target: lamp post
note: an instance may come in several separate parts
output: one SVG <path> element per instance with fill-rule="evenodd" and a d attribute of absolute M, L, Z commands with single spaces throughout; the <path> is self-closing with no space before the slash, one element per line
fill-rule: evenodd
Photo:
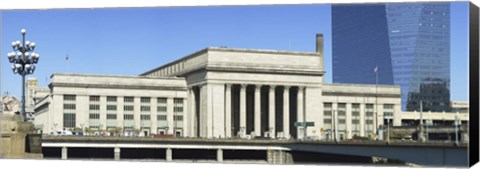
<path fill-rule="evenodd" d="M 12 62 L 12 70 L 14 74 L 19 74 L 22 78 L 22 115 L 25 121 L 27 121 L 26 113 L 25 108 L 25 76 L 34 73 L 35 68 L 34 64 L 38 63 L 39 58 L 39 54 L 33 52 L 35 46 L 35 42 L 25 41 L 26 30 L 22 28 L 21 32 L 22 36 L 22 42 L 18 41 L 15 41 L 11 43 L 13 50 L 13 52 L 8 53 L 7 56 L 11 64 Z"/>

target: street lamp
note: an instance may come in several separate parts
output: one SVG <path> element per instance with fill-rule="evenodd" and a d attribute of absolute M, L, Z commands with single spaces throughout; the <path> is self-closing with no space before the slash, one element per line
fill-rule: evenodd
<path fill-rule="evenodd" d="M 22 78 L 22 115 L 25 121 L 27 121 L 25 107 L 25 76 L 34 73 L 35 69 L 34 63 L 35 65 L 39 59 L 39 54 L 32 52 L 35 48 L 35 42 L 25 41 L 26 30 L 22 28 L 21 32 L 22 36 L 22 42 L 18 41 L 15 41 L 11 43 L 13 50 L 13 52 L 8 53 L 7 56 L 10 63 L 12 63 L 12 70 L 14 74 L 19 74 Z"/>

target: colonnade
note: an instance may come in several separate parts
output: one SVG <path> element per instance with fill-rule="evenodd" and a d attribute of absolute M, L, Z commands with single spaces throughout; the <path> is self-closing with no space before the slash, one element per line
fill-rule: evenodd
<path fill-rule="evenodd" d="M 200 101 L 200 99 L 205 99 L 203 92 L 211 90 L 202 90 L 210 84 L 206 84 L 199 86 L 193 86 L 189 88 L 189 112 L 190 116 L 188 118 L 190 126 L 190 137 L 202 137 L 199 128 L 207 126 L 214 128 L 222 127 L 224 129 L 220 137 L 232 138 L 237 136 L 242 137 L 249 135 L 252 137 L 265 137 L 276 138 L 279 131 L 283 131 L 282 137 L 289 139 L 291 136 L 291 125 L 294 125 L 290 118 L 290 110 L 296 107 L 296 122 L 305 122 L 305 103 L 304 98 L 305 86 L 300 86 L 276 85 L 227 83 L 223 85 L 224 93 L 222 91 L 224 102 L 223 106 L 211 108 L 224 108 L 222 116 L 215 115 L 207 116 L 207 118 L 212 116 L 219 117 L 224 117 L 224 119 L 213 118 L 212 122 L 213 124 L 199 125 L 199 123 L 205 123 L 205 120 L 199 121 L 201 113 L 207 113 L 214 114 L 209 111 L 218 111 L 207 109 L 207 112 L 201 112 L 197 109 L 206 110 L 201 107 L 206 106 L 204 101 Z M 253 96 L 253 101 L 247 96 L 247 87 L 250 86 L 250 93 L 252 87 L 254 87 Z M 281 117 L 276 117 L 276 107 L 282 106 Z M 262 131 L 262 120 L 268 121 L 268 125 L 266 131 Z M 247 121 L 247 114 L 253 113 L 253 124 Z M 293 95 L 296 92 L 296 101 L 289 100 L 294 97 L 290 97 L 292 89 L 297 89 L 292 91 Z M 281 119 L 283 124 L 279 130 L 276 119 Z M 276 99 L 278 93 L 283 93 L 283 101 L 278 101 L 281 99 Z M 247 103 L 253 103 L 253 112 L 251 108 L 247 110 Z M 239 128 L 233 131 L 234 123 L 239 123 Z M 264 91 L 268 89 L 268 100 L 266 95 L 262 97 L 262 93 L 267 93 Z M 251 129 L 253 127 L 253 133 L 247 133 L 247 127 Z M 234 111 L 238 111 L 237 120 L 234 116 Z M 216 137 L 219 135 L 209 134 L 207 137 Z M 238 106 L 234 106 L 234 100 L 238 101 Z M 280 91 L 283 87 L 283 92 L 275 92 L 276 89 Z M 235 94 L 233 90 L 234 85 L 236 87 Z M 217 123 L 218 120 L 224 120 L 223 122 Z M 215 100 L 217 100 L 218 95 L 209 97 L 216 97 Z M 261 105 L 269 107 L 263 109 Z M 292 103 L 296 103 L 296 105 L 289 105 Z M 216 104 L 207 102 L 207 104 Z M 213 99 L 209 98 L 209 102 Z M 266 119 L 262 119 L 262 115 Z M 239 93 L 237 93 L 239 87 Z M 208 92 L 207 94 L 213 93 Z M 234 133 L 237 130 L 239 131 Z"/>

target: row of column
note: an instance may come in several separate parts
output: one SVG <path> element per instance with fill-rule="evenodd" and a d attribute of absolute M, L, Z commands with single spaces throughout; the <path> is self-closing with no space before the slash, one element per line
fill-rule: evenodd
<path fill-rule="evenodd" d="M 261 136 L 261 112 L 260 108 L 261 104 L 261 89 L 262 85 L 255 85 L 254 100 L 254 130 L 255 136 Z M 276 85 L 270 85 L 269 94 L 268 106 L 269 106 L 268 118 L 269 126 L 269 137 L 276 138 L 275 118 L 275 91 Z M 284 86 L 283 98 L 283 127 L 284 137 L 290 138 L 290 124 L 289 113 L 290 108 L 289 101 L 289 92 L 290 86 Z M 246 105 L 246 84 L 241 84 L 240 93 L 240 134 L 243 136 L 247 135 L 246 130 L 247 125 L 246 118 L 247 120 Z M 226 119 L 225 125 L 226 137 L 232 137 L 231 128 L 231 120 L 227 120 L 232 118 L 231 106 L 231 92 L 232 84 L 226 84 L 226 88 L 225 97 L 226 100 L 225 105 L 225 115 Z M 304 121 L 303 100 L 303 93 L 304 87 L 300 86 L 298 91 L 297 102 L 297 117 L 298 121 Z"/>
<path fill-rule="evenodd" d="M 285 160 L 280 160 L 283 158 L 279 157 L 276 156 L 278 156 L 278 153 L 285 153 L 285 151 L 279 151 L 281 150 L 275 151 L 277 154 L 271 152 L 274 152 L 271 150 L 267 150 L 267 155 L 266 159 L 268 163 L 286 163 Z M 62 147 L 61 150 L 61 159 L 64 160 L 68 159 L 68 148 L 66 147 Z M 167 148 L 166 151 L 166 156 L 165 160 L 168 161 L 172 161 L 173 159 L 173 155 L 172 150 L 171 148 Z M 114 160 L 120 160 L 121 153 L 121 149 L 119 147 L 115 147 L 114 150 Z M 223 162 L 224 160 L 223 155 L 223 151 L 220 147 L 218 150 L 217 148 L 217 162 Z"/>

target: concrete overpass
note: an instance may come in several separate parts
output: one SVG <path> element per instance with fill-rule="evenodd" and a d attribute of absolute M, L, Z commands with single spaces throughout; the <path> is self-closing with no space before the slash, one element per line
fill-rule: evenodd
<path fill-rule="evenodd" d="M 223 162 L 223 152 L 228 150 L 247 151 L 266 151 L 266 163 L 294 163 L 295 152 L 326 153 L 352 156 L 373 157 L 379 157 L 397 160 L 420 165 L 435 166 L 467 166 L 468 162 L 468 153 L 467 144 L 463 143 L 456 145 L 442 142 L 430 143 L 406 142 L 391 142 L 363 141 L 330 142 L 308 141 L 280 140 L 211 139 L 183 138 L 138 138 L 116 137 L 103 137 L 43 136 L 42 148 L 61 148 L 62 159 L 67 159 L 68 148 L 109 148 L 114 155 L 114 159 L 119 160 L 121 156 L 122 149 L 134 148 L 141 149 L 156 149 L 165 151 L 165 161 L 173 161 L 172 152 L 178 150 L 187 149 L 215 151 L 216 161 Z"/>

